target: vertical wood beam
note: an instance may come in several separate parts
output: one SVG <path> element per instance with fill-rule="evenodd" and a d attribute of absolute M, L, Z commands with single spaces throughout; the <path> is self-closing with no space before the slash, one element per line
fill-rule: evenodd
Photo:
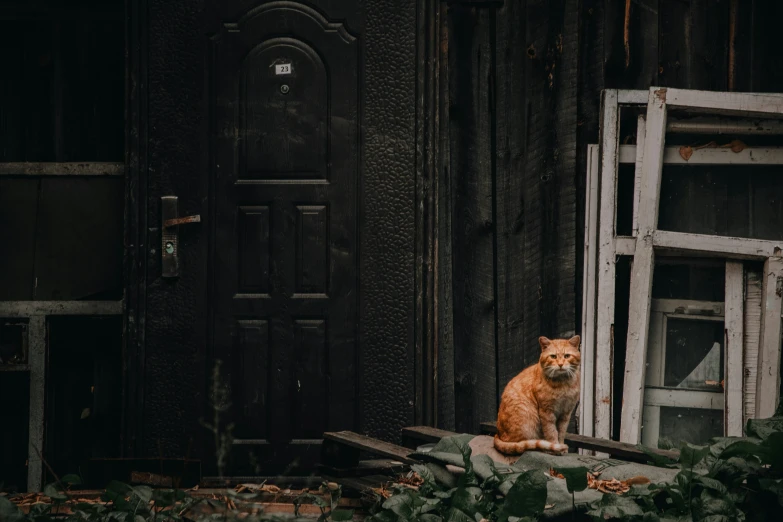
<path fill-rule="evenodd" d="M 638 222 L 639 204 L 641 192 L 642 176 L 642 169 L 644 154 L 644 148 L 646 132 L 646 117 L 643 115 L 639 115 L 637 121 L 636 153 L 634 177 L 633 206 L 632 231 L 632 236 L 636 237 L 638 233 Z"/>
<path fill-rule="evenodd" d="M 589 436 L 593 436 L 594 427 L 595 363 L 596 307 L 597 280 L 598 214 L 598 208 L 600 160 L 598 145 L 588 145 L 588 151 L 585 208 L 585 230 L 583 275 L 582 336 L 582 374 L 580 396 L 579 419 L 579 434 Z"/>
<path fill-rule="evenodd" d="M 27 488 L 28 492 L 40 492 L 42 488 L 42 462 L 38 452 L 43 453 L 43 447 L 45 415 L 44 409 L 45 405 L 46 344 L 46 316 L 38 315 L 29 318 L 28 329 L 28 361 L 30 369 L 30 386 L 28 446 L 28 469 Z"/>
<path fill-rule="evenodd" d="M 743 418 L 743 371 L 744 303 L 743 299 L 744 289 L 744 271 L 742 262 L 732 261 L 727 261 L 725 273 L 725 324 L 724 391 L 725 396 L 724 423 L 724 431 L 726 436 L 742 436 Z"/>
<path fill-rule="evenodd" d="M 601 150 L 600 158 L 601 166 L 598 267 L 598 286 L 596 314 L 595 361 L 596 373 L 595 377 L 594 412 L 594 433 L 596 437 L 610 439 L 611 435 L 611 393 L 613 370 L 613 346 L 612 337 L 615 307 L 615 263 L 616 259 L 614 247 L 616 204 L 616 190 L 619 152 L 618 141 L 619 125 L 617 95 L 617 90 L 604 90 L 602 97 L 602 108 L 600 146 Z"/>
<path fill-rule="evenodd" d="M 783 294 L 783 257 L 769 257 L 765 263 L 763 273 L 762 296 L 761 335 L 759 347 L 759 368 L 757 376 L 756 409 L 755 418 L 767 418 L 773 415 L 777 407 L 780 391 L 781 302 Z"/>
<path fill-rule="evenodd" d="M 649 92 L 645 138 L 644 159 L 639 206 L 638 236 L 636 242 L 631 275 L 626 360 L 620 433 L 620 441 L 637 445 L 640 441 L 645 377 L 645 360 L 648 335 L 654 260 L 653 241 L 653 233 L 657 224 L 666 124 L 666 89 L 651 88 Z"/>

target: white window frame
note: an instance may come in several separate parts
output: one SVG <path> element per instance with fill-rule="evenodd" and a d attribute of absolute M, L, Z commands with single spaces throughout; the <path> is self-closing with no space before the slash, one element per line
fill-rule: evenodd
<path fill-rule="evenodd" d="M 613 331 L 616 256 L 633 255 L 626 362 L 621 420 L 621 442 L 640 443 L 645 375 L 645 353 L 647 345 L 654 252 L 727 258 L 726 346 L 742 345 L 744 271 L 740 259 L 764 260 L 761 327 L 755 417 L 771 416 L 776 406 L 779 386 L 781 297 L 774 292 L 783 281 L 782 242 L 693 234 L 656 230 L 663 164 L 783 165 L 783 148 L 747 148 L 740 153 L 714 148 L 696 149 L 686 161 L 679 153 L 679 147 L 664 147 L 664 131 L 702 133 L 783 134 L 783 121 L 777 120 L 723 122 L 718 119 L 667 120 L 667 108 L 693 108 L 710 115 L 783 116 L 783 95 L 720 93 L 651 87 L 649 91 L 606 90 L 602 93 L 601 144 L 588 146 L 583 311 L 583 375 L 579 422 L 580 433 L 609 439 L 612 431 Z M 726 350 L 726 433 L 736 434 L 743 424 L 742 354 L 739 350 Z M 615 232 L 618 167 L 620 163 L 635 163 L 635 173 L 632 236 L 617 236 Z M 619 112 L 622 105 L 645 105 L 648 113 L 638 118 L 637 146 L 619 145 Z"/>
<path fill-rule="evenodd" d="M 665 351 L 667 336 L 667 324 L 669 318 L 697 321 L 711 321 L 725 323 L 724 302 L 665 299 L 652 299 L 652 314 L 650 320 L 650 338 L 647 356 L 647 370 L 644 394 L 644 403 L 642 433 L 642 444 L 657 449 L 660 429 L 660 407 L 687 407 L 701 409 L 715 409 L 724 410 L 725 402 L 725 394 L 721 391 L 695 391 L 687 389 L 679 390 L 664 386 L 663 377 L 665 373 Z M 724 362 L 729 355 L 724 338 Z M 742 355 L 742 345 L 739 349 L 740 362 Z"/>

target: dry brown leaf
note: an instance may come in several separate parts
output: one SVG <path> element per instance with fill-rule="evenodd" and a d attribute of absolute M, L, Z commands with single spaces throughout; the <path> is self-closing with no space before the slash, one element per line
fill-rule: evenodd
<path fill-rule="evenodd" d="M 693 148 L 690 146 L 681 146 L 679 150 L 679 153 L 683 160 L 688 161 L 692 155 L 693 153 Z"/>
<path fill-rule="evenodd" d="M 738 153 L 740 152 L 746 148 L 746 146 L 742 141 L 738 140 L 735 139 L 730 142 L 730 147 L 733 153 Z"/>

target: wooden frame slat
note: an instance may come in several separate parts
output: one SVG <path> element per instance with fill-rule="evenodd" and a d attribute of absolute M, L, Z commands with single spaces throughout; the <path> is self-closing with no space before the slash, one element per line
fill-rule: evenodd
<path fill-rule="evenodd" d="M 659 387 L 646 387 L 644 394 L 644 406 L 671 407 L 701 409 L 724 409 L 725 399 L 724 394 L 699 390 L 667 388 Z"/>
<path fill-rule="evenodd" d="M 5 163 L 0 163 L 0 176 L 125 176 L 125 164 L 121 162 L 7 162 Z"/>
<path fill-rule="evenodd" d="M 656 90 L 659 98 L 670 108 L 694 110 L 704 114 L 723 114 L 743 116 L 780 117 L 783 112 L 783 97 L 779 94 L 745 93 L 737 93 L 667 88 L 660 88 Z"/>
<path fill-rule="evenodd" d="M 588 144 L 587 180 L 586 189 L 585 216 L 584 268 L 583 276 L 585 283 L 585 288 L 583 292 L 582 323 L 582 373 L 583 377 L 580 382 L 579 431 L 582 435 L 592 436 L 594 427 L 595 363 L 595 347 L 597 276 L 598 246 L 598 217 L 600 157 L 598 146 Z"/>
<path fill-rule="evenodd" d="M 725 399 L 724 430 L 725 436 L 742 436 L 743 428 L 743 360 L 744 320 L 744 268 L 741 262 L 727 260 L 725 274 L 725 300 L 724 329 L 725 333 L 724 346 L 725 353 L 724 362 L 724 387 Z"/>
<path fill-rule="evenodd" d="M 743 427 L 749 419 L 755 418 L 757 378 L 759 368 L 758 359 L 761 334 L 762 298 L 762 284 L 763 280 L 762 271 L 749 268 L 745 271 L 744 302 L 744 316 L 743 327 L 744 331 L 743 348 L 743 378 L 744 410 Z"/>
<path fill-rule="evenodd" d="M 656 248 L 677 250 L 681 253 L 691 253 L 707 257 L 718 257 L 734 259 L 764 260 L 772 256 L 779 256 L 783 247 L 783 241 L 774 241 L 732 237 L 697 234 L 658 230 L 653 232 L 653 244 Z"/>
<path fill-rule="evenodd" d="M 646 117 L 640 114 L 637 119 L 637 133 L 634 163 L 635 163 L 633 201 L 632 218 L 632 236 L 636 237 L 638 233 L 638 219 L 639 203 L 641 191 L 642 171 L 646 126 Z M 622 157 L 623 146 L 619 155 Z"/>
<path fill-rule="evenodd" d="M 756 402 L 756 418 L 770 418 L 775 412 L 780 392 L 781 298 L 783 294 L 783 258 L 775 256 L 766 260 L 763 273 L 762 293 L 761 337 L 759 345 Z"/>
<path fill-rule="evenodd" d="M 616 90 L 604 90 L 602 99 L 601 146 L 601 169 L 599 225 L 598 280 L 596 314 L 595 361 L 600 363 L 595 364 L 594 421 L 594 436 L 610 440 L 612 429 L 611 409 L 613 362 L 613 333 L 615 306 L 615 261 L 614 245 L 616 208 L 616 190 L 618 163 L 618 144 L 619 125 L 618 94 Z"/>
<path fill-rule="evenodd" d="M 45 391 L 46 357 L 46 336 L 47 325 L 45 316 L 34 316 L 29 318 L 28 329 L 28 361 L 30 376 L 29 420 L 28 445 L 28 467 L 27 488 L 28 492 L 37 492 L 42 490 L 42 462 L 40 456 L 43 452 Z"/>
<path fill-rule="evenodd" d="M 123 313 L 124 301 L 0 301 L 0 317 L 28 317 L 58 315 L 119 315 Z"/>
<path fill-rule="evenodd" d="M 658 206 L 663 163 L 664 142 L 666 123 L 666 110 L 665 97 L 661 98 L 661 91 L 651 88 L 649 95 L 645 136 L 644 160 L 639 205 L 638 233 L 631 274 L 628 329 L 626 349 L 626 361 L 624 378 L 623 405 L 621 413 L 620 441 L 637 445 L 640 441 L 645 376 L 645 360 L 650 313 L 654 251 L 652 237 L 656 227 L 658 214 Z"/>
<path fill-rule="evenodd" d="M 779 256 L 783 248 L 783 241 L 776 241 L 686 233 L 661 230 L 656 230 L 653 234 L 653 246 L 669 255 L 697 255 L 701 257 L 758 260 L 766 260 L 769 256 Z M 615 236 L 615 251 L 617 255 L 633 255 L 636 248 L 636 238 L 629 236 Z"/>
<path fill-rule="evenodd" d="M 735 166 L 752 165 L 783 165 L 783 147 L 747 147 L 738 152 L 734 152 L 730 148 L 722 147 L 696 148 L 689 149 L 690 155 L 687 160 L 683 156 L 681 147 L 671 146 L 664 148 L 663 163 L 667 165 L 687 165 L 691 166 L 706 165 L 731 165 Z M 619 145 L 619 164 L 626 164 L 639 163 L 639 145 Z M 737 175 L 747 175 L 744 171 L 737 170 Z"/>

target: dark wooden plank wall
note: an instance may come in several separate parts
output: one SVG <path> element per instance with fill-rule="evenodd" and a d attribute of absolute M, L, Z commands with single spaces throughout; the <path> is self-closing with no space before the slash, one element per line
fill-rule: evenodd
<path fill-rule="evenodd" d="M 575 179 L 577 111 L 578 4 L 577 0 L 531 1 L 506 3 L 502 6 L 452 5 L 448 12 L 449 40 L 448 44 L 449 86 L 450 152 L 446 169 L 451 188 L 451 235 L 440 239 L 441 248 L 451 247 L 451 290 L 453 294 L 453 346 L 438 350 L 441 358 L 453 355 L 453 362 L 439 359 L 439 367 L 453 367 L 453 381 L 438 380 L 440 389 L 454 394 L 439 393 L 442 402 L 454 401 L 455 417 L 439 416 L 439 427 L 471 432 L 495 414 L 501 390 L 512 376 L 535 360 L 538 335 L 560 336 L 573 334 L 575 311 L 576 186 Z M 439 411 L 450 411 L 449 405 L 441 403 Z"/>
<path fill-rule="evenodd" d="M 696 89 L 783 92 L 783 54 L 778 52 L 776 23 L 783 13 L 783 6 L 773 0 L 736 1 L 728 0 L 633 0 L 629 4 L 621 0 L 506 0 L 503 4 L 483 2 L 454 2 L 448 6 L 441 50 L 448 68 L 441 75 L 449 90 L 440 94 L 447 109 L 450 144 L 442 147 L 438 240 L 439 314 L 437 427 L 473 432 L 481 421 L 493 420 L 502 390 L 511 377 L 538 358 L 537 336 L 566 336 L 579 332 L 581 321 L 582 247 L 584 232 L 584 182 L 587 144 L 597 142 L 601 88 L 645 88 L 654 85 Z M 635 115 L 624 116 L 624 138 L 635 139 Z M 624 364 L 623 340 L 617 343 L 615 366 Z"/>

